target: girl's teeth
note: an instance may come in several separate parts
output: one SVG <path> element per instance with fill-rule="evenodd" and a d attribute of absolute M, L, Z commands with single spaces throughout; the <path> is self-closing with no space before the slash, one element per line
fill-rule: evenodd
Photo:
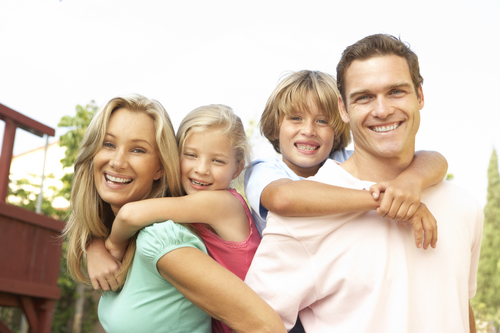
<path fill-rule="evenodd" d="M 201 186 L 205 186 L 209 185 L 209 183 L 205 183 L 199 182 L 195 180 L 192 180 L 191 178 L 191 182 L 195 185 Z"/>
<path fill-rule="evenodd" d="M 110 181 L 117 183 L 128 183 L 132 182 L 132 179 L 120 178 L 111 176 L 107 174 L 106 173 L 106 178 L 109 182 Z"/>

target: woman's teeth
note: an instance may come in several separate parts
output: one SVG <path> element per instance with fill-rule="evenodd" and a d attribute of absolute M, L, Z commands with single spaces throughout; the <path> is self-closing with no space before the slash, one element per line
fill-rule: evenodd
<path fill-rule="evenodd" d="M 110 181 L 116 183 L 121 183 L 123 184 L 132 182 L 132 179 L 124 178 L 120 178 L 116 177 L 106 174 L 105 176 L 107 181 Z"/>

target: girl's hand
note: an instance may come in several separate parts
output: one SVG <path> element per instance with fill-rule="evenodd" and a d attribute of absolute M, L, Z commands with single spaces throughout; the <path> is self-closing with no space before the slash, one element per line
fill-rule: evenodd
<path fill-rule="evenodd" d="M 118 277 L 118 273 L 121 267 L 121 262 L 116 259 L 106 250 L 103 239 L 95 239 L 87 248 L 87 266 L 88 272 L 92 285 L 95 290 L 104 290 L 102 291 L 116 290 L 121 281 Z"/>
<path fill-rule="evenodd" d="M 402 181 L 397 178 L 393 180 L 381 182 L 371 186 L 370 191 L 375 201 L 378 200 L 382 192 L 384 193 L 380 206 L 377 209 L 377 215 L 395 220 L 409 220 L 416 212 L 420 204 L 420 200 L 421 188 L 412 182 Z"/>
<path fill-rule="evenodd" d="M 125 253 L 127 246 L 127 241 L 123 244 L 117 244 L 111 241 L 110 237 L 108 237 L 105 242 L 105 247 L 109 252 L 117 261 L 121 262 Z"/>

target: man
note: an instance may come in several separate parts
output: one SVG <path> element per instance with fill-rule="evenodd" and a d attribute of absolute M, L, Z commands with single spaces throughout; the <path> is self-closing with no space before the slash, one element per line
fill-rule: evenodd
<path fill-rule="evenodd" d="M 270 212 L 262 241 L 245 281 L 279 313 L 288 329 L 292 327 L 298 312 L 306 332 L 475 332 L 473 314 L 469 305 L 469 298 L 474 297 L 483 219 L 481 208 L 469 194 L 450 183 L 442 182 L 422 192 L 422 202 L 413 218 L 419 221 L 429 208 L 439 223 L 439 241 L 436 249 L 423 250 L 415 247 L 411 228 L 380 217 L 374 212 L 349 213 L 313 218 L 282 217 Z M 310 179 L 329 184 L 357 189 L 368 189 L 371 184 L 396 178 L 411 162 L 415 153 L 415 138 L 420 122 L 420 111 L 425 104 L 417 56 L 403 43 L 395 37 L 386 35 L 373 35 L 359 41 L 345 50 L 337 68 L 337 78 L 341 96 L 339 100 L 342 119 L 351 125 L 355 150 L 352 156 L 340 165 L 328 160 L 315 176 Z"/>

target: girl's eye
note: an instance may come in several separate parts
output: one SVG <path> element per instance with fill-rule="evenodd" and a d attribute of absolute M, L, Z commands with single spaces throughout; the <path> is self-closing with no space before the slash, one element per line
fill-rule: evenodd
<path fill-rule="evenodd" d="M 196 157 L 195 154 L 191 153 L 184 153 L 185 156 L 190 157 Z"/>
<path fill-rule="evenodd" d="M 221 160 L 217 159 L 215 161 L 216 163 L 225 164 L 225 162 Z"/>

